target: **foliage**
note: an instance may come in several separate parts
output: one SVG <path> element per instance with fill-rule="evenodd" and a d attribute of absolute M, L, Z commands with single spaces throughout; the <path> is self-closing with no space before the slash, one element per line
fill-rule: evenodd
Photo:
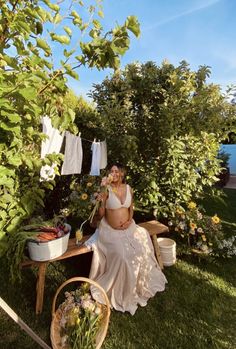
<path fill-rule="evenodd" d="M 111 78 L 107 78 L 100 84 L 96 84 L 90 94 L 96 104 L 100 115 L 97 119 L 96 127 L 100 129 L 109 146 L 109 158 L 115 160 L 119 160 L 128 166 L 131 179 L 136 190 L 137 204 L 143 207 L 151 207 L 155 210 L 159 210 L 157 214 L 165 215 L 171 211 L 171 206 L 179 202 L 187 202 L 190 198 L 204 195 L 215 183 L 220 166 L 219 161 L 215 159 L 217 154 L 220 140 L 226 136 L 235 122 L 235 107 L 227 101 L 226 97 L 221 94 L 219 86 L 206 83 L 210 73 L 209 67 L 202 66 L 196 71 L 191 71 L 187 63 L 183 61 L 176 67 L 166 61 L 159 67 L 151 61 L 144 64 L 135 63 L 127 65 L 123 71 L 116 72 Z"/>
<path fill-rule="evenodd" d="M 1 116 L 0 129 L 1 136 L 0 149 L 0 218 L 0 255 L 7 249 L 7 235 L 14 233 L 23 220 L 30 216 L 38 207 L 43 205 L 45 191 L 52 189 L 55 182 L 39 182 L 39 173 L 42 165 L 54 163 L 59 166 L 61 158 L 54 154 L 48 156 L 44 159 L 40 159 L 40 145 L 45 136 L 41 132 L 41 116 L 48 115 L 52 120 L 52 124 L 61 131 L 65 129 L 77 134 L 77 128 L 73 122 L 75 114 L 68 104 L 64 102 L 64 96 L 68 93 L 67 81 L 68 77 L 79 79 L 76 69 L 83 65 L 100 69 L 109 67 L 117 70 L 121 57 L 129 47 L 130 40 L 129 33 L 139 36 L 139 25 L 136 17 L 130 15 L 122 26 L 117 25 L 105 34 L 99 19 L 104 18 L 100 0 L 95 7 L 92 1 L 87 3 L 87 7 L 80 1 L 72 1 L 67 10 L 64 2 L 54 3 L 49 0 L 41 0 L 28 1 L 22 0 L 12 1 L 0 1 L 0 94 Z M 62 57 L 60 64 L 53 58 L 51 46 L 56 46 L 58 56 Z"/>
<path fill-rule="evenodd" d="M 169 221 L 169 226 L 182 237 L 189 247 L 194 247 L 199 249 L 205 252 L 213 252 L 217 245 L 219 240 L 223 239 L 223 233 L 222 228 L 219 217 L 216 214 L 212 217 L 205 215 L 203 209 L 200 209 L 195 203 L 191 201 L 188 205 L 186 209 L 182 207 L 177 207 L 173 212 L 173 216 Z"/>
<path fill-rule="evenodd" d="M 79 349 L 95 349 L 96 343 L 96 336 L 98 332 L 101 323 L 100 323 L 102 316 L 102 306 L 92 298 L 89 289 L 89 284 L 83 283 L 80 288 L 70 292 L 65 292 L 66 299 L 59 307 L 61 313 L 60 326 L 61 324 L 62 333 L 61 338 L 62 346 L 69 344 L 70 348 Z"/>

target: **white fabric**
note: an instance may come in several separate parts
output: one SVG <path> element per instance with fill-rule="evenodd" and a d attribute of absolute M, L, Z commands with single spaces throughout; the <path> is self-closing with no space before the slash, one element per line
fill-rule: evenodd
<path fill-rule="evenodd" d="M 64 131 L 62 134 L 56 129 L 52 127 L 51 120 L 48 116 L 44 116 L 42 119 L 43 129 L 43 133 L 47 135 L 47 140 L 46 138 L 43 142 L 42 140 L 41 151 L 41 158 L 43 158 L 48 154 L 56 153 L 57 154 L 59 153 L 61 148 L 64 136 Z M 57 165 L 53 164 L 50 166 L 46 165 L 41 168 L 40 175 L 40 180 L 50 180 L 54 178 L 55 176 L 54 167 Z"/>
<path fill-rule="evenodd" d="M 92 144 L 91 148 L 92 152 L 92 161 L 91 166 L 90 175 L 97 176 L 101 175 L 100 174 L 100 170 L 101 154 L 101 149 L 100 142 L 95 142 L 95 140 Z"/>
<path fill-rule="evenodd" d="M 101 143 L 100 141 L 101 152 L 100 167 L 100 169 L 105 169 L 107 165 L 107 145 L 106 141 L 102 141 Z"/>
<path fill-rule="evenodd" d="M 64 175 L 75 174 L 79 174 L 81 173 L 83 154 L 81 138 L 82 137 L 76 136 L 67 131 L 66 132 L 66 137 L 65 152 L 64 161 L 62 167 L 61 174 Z"/>
<path fill-rule="evenodd" d="M 98 236 L 98 229 L 96 229 L 94 233 L 95 234 L 92 234 L 90 238 L 84 242 L 84 244 L 87 248 L 91 250 L 92 248 L 93 250 L 93 245 L 97 242 Z"/>
<path fill-rule="evenodd" d="M 132 222 L 127 230 L 116 230 L 109 226 L 104 217 L 100 223 L 98 228 L 92 238 L 88 240 L 87 247 L 92 248 L 93 252 L 93 258 L 89 277 L 94 280 L 103 287 L 107 294 L 113 308 L 123 312 L 128 311 L 133 315 L 137 309 L 138 305 L 145 306 L 149 298 L 154 296 L 158 292 L 164 291 L 165 285 L 167 281 L 158 264 L 154 255 L 154 250 L 148 231 Z M 91 291 L 94 298 L 99 302 L 104 303 L 101 293 L 92 286 Z"/>

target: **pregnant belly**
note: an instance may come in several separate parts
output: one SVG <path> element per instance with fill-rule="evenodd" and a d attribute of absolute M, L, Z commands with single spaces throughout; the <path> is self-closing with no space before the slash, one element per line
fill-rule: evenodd
<path fill-rule="evenodd" d="M 124 207 L 117 209 L 113 210 L 109 209 L 106 210 L 106 219 L 108 223 L 111 227 L 115 229 L 119 229 L 120 226 L 129 220 L 129 209 Z"/>

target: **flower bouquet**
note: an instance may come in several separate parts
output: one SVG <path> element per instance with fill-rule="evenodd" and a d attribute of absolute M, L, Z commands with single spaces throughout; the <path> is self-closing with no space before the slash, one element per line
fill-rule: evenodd
<path fill-rule="evenodd" d="M 92 210 L 90 213 L 88 218 L 81 223 L 79 230 L 78 228 L 75 234 L 76 238 L 76 244 L 80 246 L 83 236 L 83 227 L 86 222 L 89 222 L 91 226 L 96 226 L 98 222 L 95 222 L 95 218 L 100 205 L 101 205 L 101 201 L 97 199 L 100 193 L 107 193 L 108 189 L 108 187 L 111 183 L 113 179 L 112 175 L 108 175 L 107 177 L 103 177 L 101 181 L 99 188 L 98 186 L 96 192 L 92 193 L 92 197 L 91 204 L 94 205 Z"/>
<path fill-rule="evenodd" d="M 53 302 L 52 311 L 51 336 L 51 340 L 53 349 L 99 349 L 104 341 L 108 328 L 110 313 L 110 304 L 106 294 L 102 287 L 90 279 L 79 277 L 74 277 L 63 283 L 56 292 Z M 70 292 L 65 292 L 65 300 L 55 312 L 56 300 L 61 290 L 69 283 L 78 282 L 84 282 L 80 287 Z M 103 296 L 104 304 L 98 302 L 93 299 L 90 293 L 90 286 L 98 288 L 102 295 Z"/>

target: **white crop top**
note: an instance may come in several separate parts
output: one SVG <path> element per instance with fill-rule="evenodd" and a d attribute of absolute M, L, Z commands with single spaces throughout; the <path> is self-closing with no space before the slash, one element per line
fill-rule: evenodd
<path fill-rule="evenodd" d="M 108 197 L 106 201 L 106 208 L 109 209 L 118 209 L 124 207 L 129 208 L 131 204 L 132 199 L 131 194 L 130 186 L 128 185 L 126 185 L 126 197 L 124 203 L 122 204 L 118 196 L 112 191 L 111 187 L 108 187 L 109 196 Z"/>

